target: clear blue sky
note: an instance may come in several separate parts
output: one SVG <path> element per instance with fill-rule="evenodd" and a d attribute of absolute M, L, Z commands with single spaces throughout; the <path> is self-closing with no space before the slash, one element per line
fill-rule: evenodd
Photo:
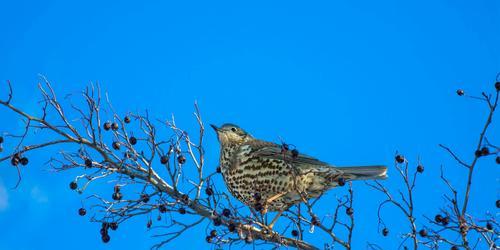
<path fill-rule="evenodd" d="M 0 81 L 11 80 L 15 89 L 14 103 L 28 111 L 37 112 L 38 95 L 34 95 L 39 73 L 46 75 L 60 94 L 76 93 L 91 81 L 101 83 L 120 112 L 148 110 L 152 116 L 164 119 L 175 113 L 178 124 L 190 130 L 194 129 L 193 102 L 198 99 L 205 122 L 219 124 L 230 122 L 238 124 L 259 138 L 276 141 L 281 137 L 297 146 L 302 151 L 337 165 L 373 164 L 380 163 L 392 166 L 394 153 L 398 149 L 414 162 L 419 156 L 427 168 L 417 188 L 418 215 L 435 213 L 444 202 L 440 195 L 446 188 L 438 179 L 440 165 L 444 165 L 453 181 L 460 186 L 465 172 L 437 147 L 438 142 L 450 145 L 468 161 L 472 158 L 473 150 L 486 113 L 484 104 L 456 96 L 455 90 L 460 87 L 473 94 L 493 90 L 494 77 L 500 69 L 500 3 L 496 1 L 325 1 L 303 3 L 294 1 L 254 1 L 250 3 L 185 1 L 181 3 L 124 1 L 111 3 L 107 1 L 2 1 L 0 7 Z M 67 188 L 69 181 L 79 172 L 51 173 L 42 165 L 56 149 L 30 154 L 31 162 L 19 189 L 9 189 L 15 184 L 16 172 L 6 163 L 0 164 L 0 249 L 11 250 L 52 249 L 147 249 L 156 241 L 145 229 L 146 218 L 139 218 L 120 227 L 108 245 L 101 244 L 98 225 L 76 215 L 82 199 Z M 356 213 L 355 249 L 363 249 L 368 241 L 390 249 L 399 239 L 395 232 L 385 239 L 377 233 L 376 206 L 383 197 L 362 183 L 355 183 Z M 491 158 L 480 162 L 475 179 L 480 186 L 474 187 L 471 211 L 481 215 L 488 211 L 495 213 L 494 201 L 499 198 L 498 170 Z M 207 224 L 188 232 L 166 249 L 186 247 L 194 249 L 210 248 L 204 241 Z M 218 147 L 214 134 L 207 133 L 207 168 L 214 168 L 217 163 Z M 19 132 L 22 126 L 11 112 L 1 109 L 2 131 Z M 335 196 L 344 194 L 346 190 L 336 190 L 329 193 L 319 210 L 335 206 Z M 387 213 L 387 224 L 396 232 L 401 226 L 401 217 Z M 492 141 L 499 142 L 498 123 L 494 123 L 491 134 Z M 390 169 L 389 187 L 397 184 L 397 174 Z M 103 184 L 94 190 L 108 192 L 112 186 Z"/>

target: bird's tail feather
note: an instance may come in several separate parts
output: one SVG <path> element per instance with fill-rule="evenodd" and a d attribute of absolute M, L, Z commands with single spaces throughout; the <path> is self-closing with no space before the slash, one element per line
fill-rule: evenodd
<path fill-rule="evenodd" d="M 364 166 L 342 167 L 337 167 L 342 173 L 342 177 L 347 180 L 375 180 L 386 179 L 387 177 L 387 167 L 382 165 L 375 165 L 371 166 Z"/>

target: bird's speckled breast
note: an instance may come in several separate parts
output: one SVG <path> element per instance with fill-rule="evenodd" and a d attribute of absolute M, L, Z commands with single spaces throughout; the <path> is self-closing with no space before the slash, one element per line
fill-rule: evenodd
<path fill-rule="evenodd" d="M 222 149 L 220 162 L 221 162 L 221 170 L 225 182 L 231 194 L 244 203 L 250 206 L 254 206 L 256 202 L 255 197 L 256 192 L 261 197 L 261 201 L 265 201 L 277 194 L 284 193 L 288 194 L 266 205 L 268 210 L 275 210 L 284 209 L 293 203 L 293 196 L 297 197 L 294 186 L 294 174 L 292 174 L 292 166 L 284 160 L 259 157 L 255 157 L 253 148 L 249 145 L 243 145 L 239 147 L 227 147 Z"/>

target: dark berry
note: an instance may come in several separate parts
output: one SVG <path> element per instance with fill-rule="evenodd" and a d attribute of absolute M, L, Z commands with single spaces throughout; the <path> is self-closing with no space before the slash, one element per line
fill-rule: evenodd
<path fill-rule="evenodd" d="M 70 189 L 74 190 L 77 189 L 78 186 L 76 182 L 72 181 L 69 185 Z"/>
<path fill-rule="evenodd" d="M 384 228 L 382 231 L 382 235 L 385 237 L 386 235 L 387 237 L 389 233 L 389 229 L 388 228 Z"/>
<path fill-rule="evenodd" d="M 111 129 L 115 131 L 118 130 L 119 126 L 118 124 L 114 122 L 114 123 L 111 124 Z"/>
<path fill-rule="evenodd" d="M 339 177 L 337 181 L 338 185 L 339 186 L 344 186 L 346 183 L 344 178 L 340 177 L 340 179 Z"/>
<path fill-rule="evenodd" d="M 86 161 L 84 162 L 85 166 L 89 168 L 92 167 L 92 160 L 88 158 L 84 160 Z"/>
<path fill-rule="evenodd" d="M 101 224 L 101 228 L 105 230 L 106 230 L 110 227 L 110 223 L 106 222 L 104 222 Z"/>
<path fill-rule="evenodd" d="M 17 156 L 15 156 L 11 158 L 11 165 L 16 166 L 19 164 L 20 160 L 21 159 Z"/>
<path fill-rule="evenodd" d="M 188 203 L 189 201 L 189 196 L 187 194 L 183 194 L 181 197 L 181 199 L 184 203 Z"/>
<path fill-rule="evenodd" d="M 147 194 L 141 194 L 141 201 L 145 203 L 148 203 L 150 199 L 149 195 Z"/>
<path fill-rule="evenodd" d="M 109 228 L 115 231 L 116 230 L 118 229 L 118 223 L 117 222 L 113 222 L 109 224 Z"/>
<path fill-rule="evenodd" d="M 482 149 L 481 147 L 481 152 L 482 156 L 486 156 L 490 154 L 489 148 L 487 147 L 483 147 Z"/>
<path fill-rule="evenodd" d="M 209 187 L 205 189 L 206 196 L 207 195 L 209 196 L 213 195 L 213 189 Z"/>
<path fill-rule="evenodd" d="M 222 223 L 222 221 L 220 217 L 215 217 L 213 220 L 214 227 L 215 225 L 216 227 L 221 225 Z"/>
<path fill-rule="evenodd" d="M 20 159 L 20 163 L 24 166 L 28 164 L 29 162 L 28 158 L 24 157 Z"/>
<path fill-rule="evenodd" d="M 293 158 L 294 158 L 298 157 L 299 153 L 300 152 L 296 149 L 293 149 L 291 152 Z"/>
<path fill-rule="evenodd" d="M 167 164 L 168 162 L 168 156 L 164 155 L 160 157 L 160 163 L 163 164 Z"/>
<path fill-rule="evenodd" d="M 449 249 L 454 250 L 458 250 L 460 249 L 456 246 L 453 246 Z"/>
<path fill-rule="evenodd" d="M 107 226 L 105 229 L 104 227 L 100 229 L 100 232 L 101 236 L 109 234 L 108 233 Z"/>
<path fill-rule="evenodd" d="M 422 229 L 419 231 L 419 235 L 422 237 L 427 237 L 428 236 L 428 232 L 424 229 Z"/>
<path fill-rule="evenodd" d="M 206 238 L 205 238 L 207 243 L 212 243 L 213 238 L 210 236 L 206 236 Z"/>
<path fill-rule="evenodd" d="M 81 216 L 85 216 L 86 214 L 86 209 L 85 208 L 81 208 L 78 210 L 78 214 Z"/>
<path fill-rule="evenodd" d="M 158 207 L 159 212 L 161 213 L 165 213 L 167 210 L 166 206 L 164 204 L 160 204 Z"/>
<path fill-rule="evenodd" d="M 228 224 L 228 228 L 229 232 L 234 232 L 236 229 L 236 225 L 232 222 L 231 222 Z"/>
<path fill-rule="evenodd" d="M 437 223 L 441 223 L 443 219 L 442 215 L 438 214 L 435 216 L 435 222 Z"/>
<path fill-rule="evenodd" d="M 221 173 L 221 168 L 219 167 L 217 167 L 216 170 L 217 173 Z"/>
<path fill-rule="evenodd" d="M 476 150 L 474 154 L 475 154 L 475 156 L 479 158 L 480 157 L 482 156 L 482 151 L 480 150 Z"/>
<path fill-rule="evenodd" d="M 181 214 L 186 214 L 186 209 L 182 207 L 180 208 L 179 208 L 178 212 Z"/>
<path fill-rule="evenodd" d="M 257 202 L 256 204 L 255 202 L 254 209 L 258 212 L 263 210 L 263 206 L 260 202 Z"/>
<path fill-rule="evenodd" d="M 320 225 L 320 222 L 318 218 L 317 217 L 313 217 L 311 220 L 311 224 L 314 225 Z"/>
<path fill-rule="evenodd" d="M 487 229 L 491 231 L 492 229 L 493 231 L 493 225 L 489 222 L 487 222 L 486 227 Z"/>
<path fill-rule="evenodd" d="M 291 233 L 293 237 L 298 237 L 299 233 L 297 230 L 292 230 Z"/>
<path fill-rule="evenodd" d="M 496 163 L 499 164 L 500 164 L 500 156 L 497 156 L 496 159 Z"/>
<path fill-rule="evenodd" d="M 446 226 L 449 224 L 450 220 L 451 219 L 447 216 L 448 217 L 444 217 L 441 222 L 442 222 L 443 225 Z"/>
<path fill-rule="evenodd" d="M 158 215 L 157 217 L 157 221 L 161 221 L 162 218 L 161 215 Z"/>
<path fill-rule="evenodd" d="M 111 129 L 111 123 L 109 122 L 105 122 L 103 128 L 105 128 L 103 129 L 107 131 Z"/>
<path fill-rule="evenodd" d="M 417 172 L 419 173 L 423 173 L 424 171 L 424 167 L 422 165 L 418 165 L 417 168 Z"/>
<path fill-rule="evenodd" d="M 186 157 L 182 155 L 179 155 L 177 158 L 179 164 L 184 164 L 186 161 Z"/>
<path fill-rule="evenodd" d="M 112 145 L 113 149 L 118 150 L 120 149 L 120 142 L 116 141 L 112 143 Z"/>
<path fill-rule="evenodd" d="M 354 212 L 353 208 L 351 207 L 350 207 L 346 209 L 346 214 L 348 215 L 352 215 Z"/>
<path fill-rule="evenodd" d="M 401 163 L 400 164 L 404 162 L 405 160 L 404 156 L 400 155 L 396 155 L 395 159 L 397 163 Z"/>
<path fill-rule="evenodd" d="M 496 81 L 498 82 L 495 82 L 495 87 L 497 91 L 500 91 L 500 82 Z"/>
<path fill-rule="evenodd" d="M 146 226 L 147 226 L 147 227 L 149 230 L 152 226 L 152 221 L 153 220 L 149 219 Z"/>
<path fill-rule="evenodd" d="M 261 200 L 261 194 L 257 192 L 257 193 L 254 194 L 254 200 L 258 202 L 259 201 Z"/>
<path fill-rule="evenodd" d="M 133 136 L 129 138 L 129 142 L 131 145 L 135 145 L 137 142 L 137 138 L 136 138 Z"/>
<path fill-rule="evenodd" d="M 129 124 L 131 120 L 129 116 L 125 116 L 124 118 L 124 122 L 128 124 L 128 122 Z"/>
<path fill-rule="evenodd" d="M 500 200 L 496 200 L 496 207 L 499 208 L 500 208 Z"/>
<path fill-rule="evenodd" d="M 110 240 L 110 236 L 107 234 L 103 234 L 101 238 L 104 243 L 108 243 Z"/>
<path fill-rule="evenodd" d="M 121 193 L 119 192 L 114 192 L 112 196 L 113 200 L 117 200 L 118 201 L 122 199 L 123 198 Z"/>
<path fill-rule="evenodd" d="M 456 91 L 457 95 L 462 96 L 465 94 L 464 90 L 460 89 L 459 89 Z"/>
<path fill-rule="evenodd" d="M 227 208 L 224 208 L 222 212 L 222 215 L 226 217 L 229 217 L 231 215 L 231 211 Z"/>
<path fill-rule="evenodd" d="M 0 137 L 0 143 L 3 143 L 4 141 L 4 139 L 1 135 Z"/>
<path fill-rule="evenodd" d="M 289 150 L 289 145 L 285 143 L 284 142 L 281 146 L 282 153 L 283 152 L 285 152 Z"/>
<path fill-rule="evenodd" d="M 210 235 L 212 237 L 216 237 L 217 235 L 217 231 L 215 230 L 211 230 Z"/>

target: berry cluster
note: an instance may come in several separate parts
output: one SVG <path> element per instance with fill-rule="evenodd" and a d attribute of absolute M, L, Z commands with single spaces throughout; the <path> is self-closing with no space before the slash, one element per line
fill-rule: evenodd
<path fill-rule="evenodd" d="M 109 230 L 110 229 L 114 231 L 118 229 L 118 223 L 116 222 L 110 222 L 112 223 L 107 222 L 103 222 L 100 230 L 101 238 L 101 239 L 104 243 L 108 243 L 110 241 Z"/>
<path fill-rule="evenodd" d="M 437 214 L 434 219 L 435 222 L 444 226 L 447 226 L 448 225 L 450 221 L 450 217 L 448 216 L 442 216 L 441 214 Z"/>
<path fill-rule="evenodd" d="M 292 145 L 293 149 L 290 151 L 290 146 L 289 144 L 283 143 L 282 142 L 281 148 L 281 152 L 284 154 L 289 151 L 291 154 L 292 158 L 297 158 L 299 155 L 299 151 L 295 148 L 296 147 Z"/>
<path fill-rule="evenodd" d="M 216 230 L 214 229 L 210 231 L 210 232 L 206 237 L 207 244 L 208 243 L 214 243 L 217 238 L 218 238 L 218 234 Z M 228 231 L 232 233 L 237 231 L 238 226 L 235 222 L 231 221 L 229 221 L 227 225 L 227 227 Z M 214 219 L 214 226 L 220 226 L 222 223 L 219 216 Z M 247 237 L 246 236 L 245 241 L 248 243 L 252 241 L 251 239 L 247 239 Z"/>
<path fill-rule="evenodd" d="M 208 243 L 212 243 L 217 236 L 217 231 L 215 230 L 211 230 L 209 234 L 209 235 L 206 236 L 206 240 Z"/>
<path fill-rule="evenodd" d="M 11 165 L 16 166 L 18 166 L 20 164 L 24 166 L 26 166 L 29 162 L 28 158 L 24 156 L 23 156 L 19 153 L 17 153 L 13 155 L 11 159 Z M 3 138 L 2 139 L 3 141 Z"/>

